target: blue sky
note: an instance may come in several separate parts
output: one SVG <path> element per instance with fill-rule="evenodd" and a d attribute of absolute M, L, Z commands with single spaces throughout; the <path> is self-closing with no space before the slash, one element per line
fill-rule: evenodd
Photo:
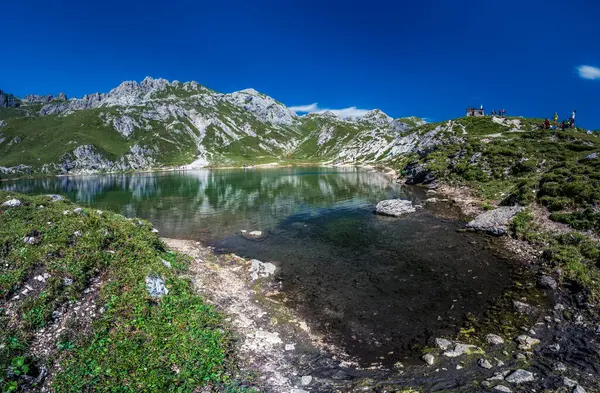
<path fill-rule="evenodd" d="M 600 14 L 600 2 L 579 0 L 463 1 L 459 0 L 383 1 L 225 1 L 159 0 L 131 1 L 28 0 L 24 1 L 5 1 L 0 8 L 3 34 L 0 65 L 0 89 L 21 96 L 28 93 L 53 94 L 63 91 L 69 96 L 108 91 L 124 80 L 142 80 L 146 75 L 182 81 L 194 80 L 218 91 L 227 92 L 253 87 L 291 106 L 338 109 L 353 107 L 364 109 L 379 108 L 394 117 L 414 115 L 438 121 L 463 115 L 465 107 L 484 104 L 487 110 L 505 108 L 509 115 L 548 117 L 556 110 L 563 119 L 577 108 L 579 125 L 600 130 L 600 32 L 596 23 Z"/>

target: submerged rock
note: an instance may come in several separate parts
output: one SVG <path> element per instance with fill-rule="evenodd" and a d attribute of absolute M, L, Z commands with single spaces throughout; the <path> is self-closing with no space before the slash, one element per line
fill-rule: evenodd
<path fill-rule="evenodd" d="M 147 289 L 151 297 L 158 298 L 168 294 L 168 290 L 165 286 L 165 282 L 162 278 L 155 276 L 147 276 L 145 280 Z"/>
<path fill-rule="evenodd" d="M 250 271 L 252 280 L 256 280 L 263 277 L 268 277 L 274 274 L 276 270 L 275 264 L 262 262 L 256 259 L 252 259 L 251 264 Z"/>
<path fill-rule="evenodd" d="M 487 233 L 498 236 L 504 235 L 507 231 L 509 222 L 518 213 L 523 210 L 522 206 L 515 206 L 509 207 L 503 206 L 490 211 L 487 211 L 481 214 L 467 224 L 467 228 Z"/>
<path fill-rule="evenodd" d="M 416 210 L 411 201 L 399 199 L 392 199 L 390 200 L 384 200 L 379 202 L 376 207 L 376 213 L 379 214 L 389 216 L 398 217 L 406 214 L 415 212 Z"/>
<path fill-rule="evenodd" d="M 528 371 L 521 369 L 517 369 L 506 377 L 505 379 L 506 381 L 511 383 L 518 384 L 529 382 L 531 382 L 535 380 L 534 374 Z"/>

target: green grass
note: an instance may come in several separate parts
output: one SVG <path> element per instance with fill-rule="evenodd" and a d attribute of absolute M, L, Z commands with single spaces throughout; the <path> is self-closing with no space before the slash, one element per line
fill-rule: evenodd
<path fill-rule="evenodd" d="M 220 314 L 195 293 L 189 282 L 179 277 L 186 272 L 189 261 L 183 256 L 167 250 L 148 222 L 127 219 L 119 215 L 85 208 L 79 213 L 72 212 L 77 206 L 67 201 L 51 202 L 48 197 L 16 195 L 0 192 L 0 202 L 14 197 L 24 202 L 23 206 L 12 208 L 0 207 L 0 303 L 2 312 L 0 318 L 0 384 L 3 391 L 13 388 L 33 389 L 22 376 L 8 371 L 13 362 L 22 362 L 29 369 L 22 372 L 34 377 L 41 367 L 47 367 L 52 377 L 52 387 L 55 392 L 101 391 L 108 392 L 193 392 L 203 386 L 213 386 L 233 392 L 247 391 L 234 378 L 235 369 L 232 354 L 232 337 Z M 67 328 L 57 340 L 55 354 L 49 358 L 40 356 L 29 349 L 38 331 L 52 323 L 52 313 L 63 305 L 81 299 L 86 289 L 94 279 L 102 279 L 96 303 L 99 310 L 92 325 L 85 327 L 79 319 L 67 320 Z M 160 276 L 165 280 L 169 293 L 158 299 L 149 297 L 144 278 L 149 275 Z M 11 300 L 24 289 L 26 284 L 36 287 L 32 294 L 17 301 Z M 51 275 L 39 288 L 32 277 L 44 273 Z M 26 235 L 36 238 L 35 245 L 23 242 Z M 12 317 L 7 317 L 6 308 L 16 310 Z M 166 268 L 161 259 L 169 261 L 173 268 Z M 60 368 L 52 367 L 55 359 Z"/>

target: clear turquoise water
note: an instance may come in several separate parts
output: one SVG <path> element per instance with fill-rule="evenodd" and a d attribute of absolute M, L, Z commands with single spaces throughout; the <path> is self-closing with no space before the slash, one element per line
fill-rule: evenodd
<path fill-rule="evenodd" d="M 395 197 L 411 199 L 418 203 L 423 197 L 423 192 L 397 185 L 380 173 L 352 168 L 299 167 L 246 170 L 239 169 L 79 176 L 0 182 L 1 189 L 37 193 L 61 193 L 81 204 L 150 220 L 164 237 L 199 240 L 214 245 L 218 252 L 234 252 L 242 256 L 273 262 L 279 267 L 276 278 L 287 302 L 298 309 L 312 326 L 365 364 L 382 361 L 391 364 L 427 342 L 430 337 L 456 333 L 468 312 L 475 316 L 483 314 L 491 302 L 509 285 L 513 263 L 498 254 L 491 239 L 477 234 L 458 232 L 463 223 L 440 217 L 426 208 L 401 219 L 377 217 L 373 212 L 377 201 Z M 246 239 L 239 234 L 242 229 L 263 231 L 266 237 L 257 241 Z"/>

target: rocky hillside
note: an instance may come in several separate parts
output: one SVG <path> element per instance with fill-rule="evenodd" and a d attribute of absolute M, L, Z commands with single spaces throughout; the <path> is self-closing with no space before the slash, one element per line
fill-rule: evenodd
<path fill-rule="evenodd" d="M 360 162 L 385 160 L 414 147 L 423 121 L 415 118 L 394 120 L 379 110 L 374 110 L 359 118 L 343 119 L 332 113 L 298 116 L 281 103 L 252 89 L 248 89 L 228 94 L 221 94 L 193 82 L 180 83 L 159 79 L 146 78 L 141 83 L 125 82 L 107 93 L 96 93 L 68 100 L 63 93 L 56 97 L 29 95 L 21 100 L 5 93 L 0 93 L 0 174 L 4 177 L 33 173 L 56 174 L 135 170 L 174 166 L 201 167 L 304 160 L 323 162 L 342 160 Z"/>

